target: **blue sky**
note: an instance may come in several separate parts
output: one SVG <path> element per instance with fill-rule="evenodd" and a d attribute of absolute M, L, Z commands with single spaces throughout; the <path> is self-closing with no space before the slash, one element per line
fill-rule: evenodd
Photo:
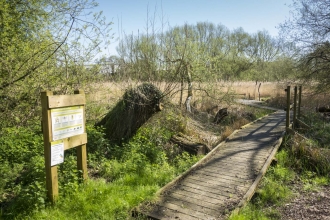
<path fill-rule="evenodd" d="M 260 30 L 267 30 L 272 36 L 278 36 L 278 31 L 277 26 L 289 17 L 289 6 L 293 0 L 96 0 L 99 4 L 97 10 L 102 10 L 108 21 L 113 21 L 112 30 L 114 38 L 107 51 L 103 51 L 104 54 L 111 55 L 117 54 L 115 49 L 118 43 L 116 40 L 121 32 L 128 34 L 146 33 L 147 13 L 149 9 L 149 19 L 155 18 L 155 26 L 161 28 L 161 18 L 163 15 L 164 21 L 168 21 L 170 26 L 183 25 L 184 23 L 193 24 L 206 21 L 216 24 L 222 24 L 231 30 L 241 27 L 249 33 L 254 33 Z"/>

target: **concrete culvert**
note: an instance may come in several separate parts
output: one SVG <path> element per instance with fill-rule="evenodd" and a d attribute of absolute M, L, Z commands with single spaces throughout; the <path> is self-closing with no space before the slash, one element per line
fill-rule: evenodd
<path fill-rule="evenodd" d="M 121 100 L 116 104 L 114 108 L 110 110 L 106 116 L 95 125 L 98 126 L 103 126 L 105 129 L 106 137 L 112 141 L 116 143 L 120 143 L 132 137 L 138 129 L 140 127 L 156 112 L 161 111 L 162 107 L 161 101 L 163 97 L 162 92 L 158 88 L 153 85 L 149 83 L 144 83 L 135 88 L 130 89 L 125 92 Z"/>

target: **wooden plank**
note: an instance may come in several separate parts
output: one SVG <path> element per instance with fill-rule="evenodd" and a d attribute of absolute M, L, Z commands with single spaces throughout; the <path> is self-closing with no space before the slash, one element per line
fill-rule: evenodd
<path fill-rule="evenodd" d="M 47 108 L 51 109 L 54 108 L 66 107 L 73 106 L 85 105 L 86 104 L 85 95 L 83 94 L 75 94 L 73 99 L 72 95 L 54 95 L 56 96 L 50 95 L 48 97 L 48 104 Z"/>
<path fill-rule="evenodd" d="M 243 179 L 252 178 L 256 177 L 256 175 L 251 173 L 243 172 L 240 170 L 236 170 L 228 172 L 227 170 L 208 169 L 207 170 L 201 169 L 200 170 L 196 170 L 196 172 L 207 173 L 213 173 L 221 175 L 226 175 L 239 178 L 239 179 Z"/>
<path fill-rule="evenodd" d="M 251 179 L 246 180 L 235 178 L 236 177 L 222 176 L 212 173 L 207 173 L 205 174 L 199 173 L 195 174 L 190 176 L 192 177 L 196 177 L 197 176 L 204 179 L 205 181 L 210 182 L 212 182 L 211 181 L 216 183 L 219 182 L 227 182 L 233 184 L 237 184 L 246 183 L 248 181 L 253 180 Z"/>
<path fill-rule="evenodd" d="M 204 165 L 204 167 L 207 166 L 211 168 L 226 170 L 230 170 L 245 169 L 256 169 L 262 166 L 262 164 L 249 164 L 243 165 L 245 164 L 231 163 L 221 163 L 217 162 L 219 163 L 210 163 L 206 165 Z M 266 161 L 266 159 L 263 160 Z"/>
<path fill-rule="evenodd" d="M 253 161 L 264 161 L 267 159 L 268 155 L 264 154 L 266 155 L 259 156 L 254 154 L 246 155 L 240 154 L 242 155 L 237 155 L 237 157 L 236 158 L 232 158 L 232 156 L 223 156 L 218 155 L 211 160 L 204 164 L 203 163 L 203 167 L 206 166 L 218 166 L 220 169 L 220 166 L 224 166 L 232 164 L 237 164 L 239 167 L 241 163 L 245 164 L 245 166 L 251 166 L 251 164 L 249 164 Z"/>
<path fill-rule="evenodd" d="M 188 183 L 189 182 L 185 183 L 183 182 L 175 188 L 176 192 L 178 190 L 186 192 L 190 192 L 205 197 L 212 198 L 220 200 L 224 200 L 233 196 L 233 194 L 229 193 L 222 193 L 221 195 L 221 191 L 214 191 L 214 189 L 211 193 L 210 190 L 208 188 L 204 187 L 200 187 L 199 188 L 198 183 L 194 184 Z"/>
<path fill-rule="evenodd" d="M 302 121 L 298 119 L 296 119 L 296 121 L 299 127 L 301 127 L 305 129 L 310 129 L 311 127 Z"/>
<path fill-rule="evenodd" d="M 215 188 L 217 187 L 210 188 L 211 186 L 212 185 L 208 186 L 200 185 L 199 182 L 193 183 L 192 183 L 188 181 L 187 182 L 183 182 L 175 189 L 178 189 L 191 192 L 198 194 L 201 192 L 205 192 L 209 197 L 219 199 L 225 199 L 233 197 L 236 192 L 236 191 L 235 187 L 231 188 L 223 188 L 225 187 Z"/>
<path fill-rule="evenodd" d="M 263 167 L 260 171 L 259 174 L 249 189 L 240 202 L 237 207 L 234 211 L 236 213 L 238 213 L 239 209 L 245 206 L 245 205 L 252 197 L 256 189 L 262 178 L 266 172 L 272 161 L 276 153 L 281 145 L 283 139 L 284 133 L 285 135 L 284 131 L 282 134 L 282 138 L 279 139 L 272 152 L 269 157 L 265 163 Z"/>
<path fill-rule="evenodd" d="M 190 192 L 194 192 L 197 194 L 201 193 L 199 192 L 203 192 L 210 195 L 209 196 L 209 197 L 225 201 L 224 200 L 235 197 L 236 192 L 236 188 L 232 186 L 232 188 L 227 188 L 220 185 L 213 185 L 208 182 L 198 182 L 192 182 L 189 181 L 185 182 L 180 185 L 180 190 L 181 188 L 183 189 Z"/>
<path fill-rule="evenodd" d="M 172 193 L 172 194 L 165 197 L 165 199 L 170 198 L 174 198 L 178 200 L 183 202 L 187 202 L 192 203 L 197 205 L 202 209 L 208 208 L 209 209 L 217 211 L 219 207 L 217 204 L 215 204 L 211 203 L 206 200 L 196 200 L 193 198 L 189 197 L 189 195 L 184 195 Z"/>
<path fill-rule="evenodd" d="M 297 127 L 296 123 L 297 115 L 297 86 L 295 86 L 294 89 L 294 101 L 293 106 L 294 104 L 293 109 L 293 129 L 296 129 Z"/>
<path fill-rule="evenodd" d="M 53 203 L 55 203 L 58 198 L 58 181 L 57 166 L 55 166 L 51 167 L 51 146 L 50 141 L 52 140 L 51 119 L 50 111 L 48 108 L 48 96 L 53 94 L 53 93 L 49 91 L 45 91 L 41 93 L 42 117 L 43 138 L 44 142 L 44 156 L 45 160 L 46 182 L 46 186 L 48 199 Z"/>
<path fill-rule="evenodd" d="M 215 159 L 222 158 L 234 157 L 251 158 L 253 155 L 253 158 L 261 158 L 268 157 L 270 151 L 269 149 L 251 150 L 243 150 L 245 149 L 239 150 L 234 150 L 228 149 L 228 150 L 220 152 L 215 156 L 214 157 Z"/>
<path fill-rule="evenodd" d="M 183 214 L 185 213 L 180 213 L 168 208 L 161 206 L 159 206 L 157 205 L 154 210 L 147 214 L 146 215 L 155 219 L 179 219 L 186 220 L 184 219 L 191 220 L 199 219 L 197 218 L 189 215 Z"/>
<path fill-rule="evenodd" d="M 290 97 L 291 99 L 290 92 L 290 86 L 287 86 L 286 93 L 287 91 L 287 100 L 286 115 L 286 128 L 289 128 L 290 124 Z"/>
<path fill-rule="evenodd" d="M 217 187 L 221 186 L 229 188 L 225 191 L 231 191 L 229 190 L 230 188 L 232 189 L 236 187 L 243 186 L 253 182 L 254 181 L 249 180 L 243 181 L 232 181 L 224 178 L 215 180 L 213 179 L 208 178 L 204 176 L 189 176 L 189 180 L 188 177 L 185 181 L 196 184 L 197 182 L 205 186 L 209 186 L 214 188 L 215 186 Z M 185 183 L 184 181 L 183 185 Z"/>
<path fill-rule="evenodd" d="M 216 216 L 212 216 L 204 212 L 200 212 L 190 208 L 191 207 L 183 207 L 179 205 L 171 203 L 172 202 L 164 202 L 166 203 L 162 203 L 158 206 L 164 207 L 168 209 L 174 210 L 175 212 L 182 213 L 188 216 L 190 216 L 194 218 L 201 219 L 211 219 L 215 217 Z"/>
<path fill-rule="evenodd" d="M 247 165 L 247 164 L 251 165 L 253 164 L 257 165 L 264 162 L 267 159 L 263 157 L 260 158 L 252 156 L 250 157 L 241 157 L 243 156 L 236 157 L 230 156 L 232 157 L 228 157 L 219 161 L 219 163 L 237 164 L 242 164 L 240 163 Z M 265 157 L 269 156 L 265 154 Z"/>
<path fill-rule="evenodd" d="M 240 173 L 248 175 L 252 175 L 257 168 L 262 166 L 263 165 L 258 166 L 249 164 L 244 167 L 240 167 L 232 166 L 228 165 L 219 167 L 220 166 L 216 166 L 210 165 L 207 170 L 208 171 L 215 173 L 219 173 L 220 174 L 225 172 L 226 173 L 236 173 L 234 174 Z"/>
<path fill-rule="evenodd" d="M 173 195 L 179 194 L 185 196 L 189 196 L 193 202 L 194 199 L 195 201 L 196 199 L 195 203 L 196 202 L 200 201 L 202 197 L 200 195 L 189 192 L 179 191 L 175 191 L 171 193 L 170 196 Z M 223 202 L 228 201 L 232 198 L 223 199 L 225 200 L 220 199 L 216 199 L 208 197 L 203 197 L 203 200 L 207 200 L 208 202 L 216 205 L 221 205 L 226 203 Z"/>
<path fill-rule="evenodd" d="M 301 102 L 302 90 L 302 86 L 299 86 L 299 90 L 298 95 L 299 93 L 298 98 L 298 109 L 297 118 L 300 119 L 301 115 Z"/>
<path fill-rule="evenodd" d="M 231 173 L 230 172 L 236 173 L 238 172 L 244 175 L 244 174 L 248 176 L 252 176 L 256 174 L 259 170 L 261 167 L 262 166 L 256 167 L 249 167 L 241 168 L 233 166 L 234 167 L 223 167 L 222 172 L 220 173 L 214 172 L 218 167 L 213 167 L 206 170 L 208 171 L 209 169 L 209 173 L 213 173 L 216 174 L 221 175 L 221 173 L 225 172 Z"/>
<path fill-rule="evenodd" d="M 223 195 L 228 196 L 230 196 L 231 195 L 227 193 L 231 193 L 231 194 L 235 192 L 235 187 L 241 184 L 231 184 L 220 182 L 221 181 L 215 182 L 211 182 L 204 179 L 200 179 L 197 177 L 193 177 L 183 180 L 185 181 L 181 183 L 184 185 L 191 186 L 191 187 L 195 187 L 198 182 L 198 186 L 203 187 L 207 187 L 213 190 L 218 190 L 224 192 Z"/>
<path fill-rule="evenodd" d="M 246 140 L 242 140 L 245 141 L 245 145 L 243 145 L 240 143 L 235 144 L 235 143 L 230 142 L 228 143 L 226 148 L 223 148 L 223 150 L 230 150 L 228 149 L 235 150 L 257 150 L 268 149 L 271 147 L 267 144 L 269 143 L 263 144 L 259 142 L 253 142 Z"/>
<path fill-rule="evenodd" d="M 77 166 L 78 170 L 82 172 L 82 177 L 83 181 L 86 181 L 88 177 L 87 160 L 87 153 L 86 148 L 87 138 L 87 134 L 86 137 L 86 142 L 77 146 Z M 77 97 L 83 96 L 83 101 L 85 101 L 85 95 L 83 90 L 77 90 L 75 91 L 74 92 L 75 96 L 74 98 L 80 99 Z M 84 132 L 86 135 L 86 124 L 85 109 L 85 105 L 83 105 L 83 109 L 84 127 Z M 84 140 L 81 140 L 81 144 L 83 141 Z M 72 99 L 73 99 L 72 95 L 71 98 Z"/>
<path fill-rule="evenodd" d="M 212 206 L 206 206 L 200 203 L 202 202 L 198 201 L 196 202 L 198 203 L 193 203 L 193 201 L 189 200 L 191 201 L 186 200 L 187 197 L 181 197 L 180 199 L 170 196 L 168 196 L 164 198 L 165 201 L 179 206 L 183 208 L 188 208 L 192 210 L 194 210 L 198 212 L 205 213 L 212 216 L 217 216 L 219 213 L 218 209 L 211 205 Z"/>
<path fill-rule="evenodd" d="M 193 173 L 192 172 L 192 176 L 194 176 L 198 175 L 203 177 L 204 178 L 209 179 L 207 180 L 211 179 L 215 181 L 220 180 L 218 179 L 234 180 L 238 182 L 243 182 L 248 179 L 238 178 L 234 175 L 218 174 L 220 173 L 210 172 L 206 172 L 209 171 L 204 169 L 203 171 L 198 170 Z M 251 177 L 250 178 L 251 180 Z"/>
<path fill-rule="evenodd" d="M 255 161 L 251 160 L 241 161 L 229 161 L 231 160 L 224 161 L 220 161 L 216 163 L 215 163 L 208 165 L 212 168 L 213 168 L 217 167 L 219 169 L 225 169 L 225 167 L 231 167 L 236 168 L 234 167 L 241 168 L 247 167 L 250 168 L 254 168 L 261 167 L 266 160 L 266 159 L 259 160 L 255 159 Z"/>
<path fill-rule="evenodd" d="M 77 146 L 82 145 L 87 143 L 87 133 L 82 134 L 78 135 L 63 139 L 64 146 L 64 150 L 66 150 Z"/>
<path fill-rule="evenodd" d="M 251 157 L 247 158 L 245 157 L 228 157 L 220 160 L 224 161 L 225 163 L 229 162 L 228 163 L 230 162 L 235 163 L 245 163 L 250 164 L 251 162 Z M 262 163 L 266 160 L 264 159 L 260 160 L 256 160 L 252 162 L 256 164 Z M 214 160 L 209 160 L 212 161 Z M 207 164 L 206 162 L 205 164 Z"/>
<path fill-rule="evenodd" d="M 240 155 L 234 156 L 229 156 L 223 157 L 219 155 L 221 157 L 214 157 L 213 164 L 220 164 L 218 165 L 227 164 L 242 164 L 245 166 L 248 164 L 254 163 L 257 164 L 262 163 L 265 161 L 269 154 L 265 154 L 261 156 L 256 155 L 256 153 L 255 153 L 250 156 Z"/>
<path fill-rule="evenodd" d="M 221 158 L 233 156 L 240 157 L 250 157 L 252 156 L 260 158 L 267 157 L 268 157 L 268 153 L 267 155 L 268 150 L 262 151 L 263 150 L 257 151 L 244 151 L 244 149 L 241 151 L 236 151 L 229 149 L 227 149 L 220 152 L 211 159 L 216 159 Z"/>

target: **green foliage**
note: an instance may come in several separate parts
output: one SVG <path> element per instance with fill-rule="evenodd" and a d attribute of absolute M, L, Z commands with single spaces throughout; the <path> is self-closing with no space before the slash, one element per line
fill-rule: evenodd
<path fill-rule="evenodd" d="M 41 189 L 44 173 L 43 150 L 43 143 L 41 135 L 35 132 L 33 129 L 21 127 L 19 128 L 15 128 L 2 129 L 0 137 L 0 161 L 2 165 L 0 169 L 1 173 L 0 184 L 0 203 L 11 200 L 15 194 L 19 196 L 19 201 L 15 202 L 15 206 L 20 206 L 20 202 L 31 201 L 31 204 L 40 204 L 44 198 L 42 190 L 37 196 L 30 192 L 36 189 Z M 23 198 L 18 195 L 24 195 Z"/>
<path fill-rule="evenodd" d="M 87 124 L 86 127 L 88 141 L 87 145 L 88 153 L 92 155 L 94 159 L 99 158 L 106 157 L 110 157 L 110 151 L 113 153 L 114 148 L 112 146 L 112 149 L 109 140 L 105 138 L 104 129 L 101 127 L 96 127 L 92 125 Z"/>
<path fill-rule="evenodd" d="M 326 148 L 330 149 L 330 123 L 325 120 L 320 114 L 313 112 L 309 112 L 308 114 L 304 114 L 303 118 L 303 122 L 304 121 L 311 125 L 311 129 L 303 133 L 306 137 L 310 138 L 314 142 L 313 146 L 316 147 Z"/>
<path fill-rule="evenodd" d="M 0 161 L 7 161 L 12 164 L 13 163 L 22 163 L 23 161 L 27 161 L 32 157 L 36 155 L 42 155 L 43 151 L 43 146 L 42 135 L 39 133 L 36 134 L 34 130 L 30 128 L 26 128 L 22 127 L 16 128 L 7 128 L 0 131 Z"/>
<path fill-rule="evenodd" d="M 50 1 L 46 0 L 20 1 L 16 0 L 8 1 L 0 0 L 0 69 L 0 117 L 5 120 L 0 120 L 0 128 L 15 126 L 25 126 L 40 116 L 40 92 L 44 90 L 51 90 L 61 94 L 68 94 L 78 87 L 87 90 L 91 84 L 99 79 L 97 66 L 87 69 L 83 63 L 91 61 L 98 50 L 101 42 L 100 35 L 108 37 L 109 25 L 100 14 L 94 13 L 93 9 L 97 4 L 92 0 L 83 1 L 79 0 Z"/>
<path fill-rule="evenodd" d="M 183 152 L 182 154 L 177 156 L 174 160 L 174 163 L 177 169 L 176 171 L 178 174 L 183 172 L 189 168 L 194 164 L 198 162 L 203 156 L 192 156 L 187 153 L 188 152 Z"/>
<path fill-rule="evenodd" d="M 251 204 L 249 204 L 243 208 L 240 212 L 239 214 L 232 214 L 229 218 L 229 220 L 267 220 L 266 214 L 256 206 Z"/>
<path fill-rule="evenodd" d="M 306 171 L 301 175 L 301 179 L 304 185 L 304 190 L 309 191 L 317 191 L 321 185 L 322 186 L 329 185 L 330 183 L 330 177 L 325 176 L 321 176 L 314 172 L 310 171 Z"/>
<path fill-rule="evenodd" d="M 45 180 L 44 161 L 43 156 L 36 156 L 29 159 L 31 160 L 27 162 L 20 178 L 20 182 L 17 183 L 13 188 L 15 195 L 14 199 L 9 203 L 11 204 L 6 211 L 10 215 L 5 215 L 8 217 L 17 215 L 17 210 L 21 210 L 23 213 L 27 213 L 31 212 L 45 208 L 46 202 L 46 191 Z"/>
<path fill-rule="evenodd" d="M 130 215 L 132 208 L 145 201 L 152 201 L 156 191 L 198 161 L 198 158 L 187 154 L 168 153 L 165 146 L 174 132 L 183 131 L 186 126 L 186 119 L 173 109 L 169 108 L 157 114 L 138 130 L 135 136 L 120 146 L 115 145 L 105 138 L 104 130 L 90 125 L 86 126 L 88 134 L 88 164 L 91 177 L 86 184 L 81 184 L 80 175 L 76 167 L 76 157 L 75 149 L 66 150 L 64 162 L 58 166 L 58 175 L 60 200 L 54 205 L 50 205 L 46 197 L 44 162 L 43 155 L 43 142 L 38 127 L 32 128 L 3 129 L 2 134 L 7 134 L 0 137 L 1 143 L 1 149 L 5 152 L 4 157 L 0 156 L 3 166 L 0 167 L 0 196 L 1 218 L 6 219 L 100 219 L 127 219 Z M 19 154 L 19 157 L 9 156 L 21 151 L 27 155 Z"/>
<path fill-rule="evenodd" d="M 286 186 L 281 184 L 275 180 L 271 179 L 264 178 L 263 183 L 264 184 L 262 188 L 258 190 L 258 199 L 260 199 L 260 203 L 261 205 L 278 204 L 281 202 L 283 203 L 284 199 L 288 198 L 288 197 L 291 193 L 290 189 Z"/>
<path fill-rule="evenodd" d="M 238 80 L 278 81 L 296 76 L 295 63 L 285 46 L 281 47 L 284 43 L 274 38 L 266 31 L 261 31 L 251 34 L 246 32 L 241 28 L 230 30 L 222 25 L 218 25 L 208 22 L 199 22 L 193 25 L 186 24 L 170 28 L 165 32 L 161 34 L 154 33 L 142 34 L 140 32 L 139 36 L 129 35 L 124 36 L 119 43 L 118 52 L 119 56 L 115 59 L 111 58 L 115 64 L 126 63 L 124 67 L 118 69 L 116 75 L 122 79 L 128 77 L 133 79 L 145 81 L 157 81 L 178 82 L 185 80 L 189 77 L 185 69 L 186 64 L 191 65 L 191 77 L 194 81 L 203 82 L 214 82 L 214 80 L 223 80 L 227 81 Z"/>

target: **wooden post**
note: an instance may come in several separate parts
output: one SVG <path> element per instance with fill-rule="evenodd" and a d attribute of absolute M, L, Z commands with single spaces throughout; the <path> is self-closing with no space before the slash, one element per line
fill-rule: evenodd
<path fill-rule="evenodd" d="M 254 91 L 254 100 L 258 99 L 256 97 L 257 93 L 256 95 L 257 87 L 257 80 L 256 83 Z"/>
<path fill-rule="evenodd" d="M 261 96 L 260 91 L 261 84 L 260 82 L 258 89 L 258 94 L 259 100 L 260 102 L 260 94 Z"/>
<path fill-rule="evenodd" d="M 296 129 L 297 128 L 296 124 L 297 126 L 296 122 L 297 116 L 297 86 L 295 86 L 294 89 L 294 98 L 293 113 L 293 129 Z"/>
<path fill-rule="evenodd" d="M 285 90 L 287 93 L 287 101 L 286 116 L 286 128 L 289 128 L 290 124 L 290 86 L 287 86 L 287 89 Z"/>
<path fill-rule="evenodd" d="M 77 146 L 77 165 L 78 171 L 81 171 L 82 173 L 82 175 L 83 181 L 87 180 L 88 176 L 87 165 L 87 157 L 86 144 L 82 144 L 84 145 Z M 74 94 L 84 94 L 84 91 L 82 90 L 76 90 L 75 89 Z M 86 133 L 86 126 L 84 126 L 84 133 Z M 84 117 L 84 124 L 86 124 L 86 118 Z M 83 110 L 84 111 L 84 115 L 85 115 L 85 104 Z"/>
<path fill-rule="evenodd" d="M 301 117 L 301 102 L 302 90 L 302 86 L 299 86 L 299 90 L 298 103 L 298 113 L 297 116 L 299 120 Z"/>
<path fill-rule="evenodd" d="M 46 185 L 47 193 L 48 197 L 52 203 L 55 203 L 58 197 L 58 183 L 57 166 L 55 166 L 51 167 L 51 144 L 50 144 L 52 139 L 51 124 L 51 115 L 50 110 L 48 106 L 48 96 L 53 95 L 53 93 L 49 91 L 48 91 L 41 92 L 42 116 L 42 126 L 43 130 L 44 146 L 45 167 L 46 173 Z"/>
<path fill-rule="evenodd" d="M 65 150 L 78 146 L 77 151 L 77 169 L 82 171 L 82 177 L 84 181 L 88 178 L 87 167 L 86 150 L 87 136 L 85 122 L 85 106 L 86 102 L 84 93 L 81 89 L 80 91 L 75 91 L 75 95 L 62 95 L 54 96 L 52 92 L 46 91 L 41 93 L 42 113 L 42 125 L 44 141 L 44 152 L 45 162 L 46 178 L 47 196 L 52 203 L 55 203 L 58 198 L 58 181 L 57 164 L 63 162 L 63 154 Z M 71 129 L 67 129 L 67 120 L 71 115 L 70 121 L 74 123 L 73 127 Z M 79 119 L 81 116 L 84 120 Z M 56 123 L 55 127 L 52 123 Z M 84 126 L 84 130 L 80 129 Z"/>

